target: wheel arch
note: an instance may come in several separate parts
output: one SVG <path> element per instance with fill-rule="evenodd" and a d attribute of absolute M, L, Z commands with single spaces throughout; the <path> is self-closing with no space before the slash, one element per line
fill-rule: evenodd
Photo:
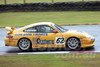
<path fill-rule="evenodd" d="M 74 36 L 69 37 L 66 41 L 67 44 L 67 41 L 71 38 L 75 38 L 79 40 L 81 46 L 81 42 L 79 38 Z"/>
<path fill-rule="evenodd" d="M 74 50 L 79 51 L 81 48 L 81 42 L 79 38 L 74 36 L 70 37 L 66 40 L 65 48 L 68 50 Z M 79 42 L 79 46 L 78 46 L 74 49 L 69 48 L 67 43 L 70 38 L 76 38 Z"/>
<path fill-rule="evenodd" d="M 19 42 L 21 39 L 28 39 L 30 42 L 32 48 L 32 43 L 30 39 L 26 37 L 23 37 L 19 39 L 17 43 L 17 47 Z"/>

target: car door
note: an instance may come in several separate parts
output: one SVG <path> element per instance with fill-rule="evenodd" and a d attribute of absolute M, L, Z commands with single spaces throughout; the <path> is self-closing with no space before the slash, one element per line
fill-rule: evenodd
<path fill-rule="evenodd" d="M 62 34 L 56 30 L 58 32 L 54 33 L 53 34 L 53 30 L 55 30 L 55 29 L 47 25 L 39 25 L 41 26 L 37 26 L 36 28 L 38 32 L 38 34 L 36 42 L 38 46 L 42 48 L 43 47 L 59 47 L 63 45 L 64 45 L 65 42 L 64 41 L 62 38 Z M 39 36 L 39 34 L 40 34 L 40 35 Z"/>
<path fill-rule="evenodd" d="M 34 48 L 38 48 L 37 42 L 36 41 L 38 37 L 38 33 L 36 27 L 34 26 L 35 27 L 31 27 L 24 30 L 24 35 L 23 33 L 24 37 L 25 37 L 31 40 L 32 46 Z"/>

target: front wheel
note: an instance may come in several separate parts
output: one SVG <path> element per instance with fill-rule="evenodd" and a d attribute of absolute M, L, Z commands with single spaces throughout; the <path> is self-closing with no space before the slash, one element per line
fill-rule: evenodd
<path fill-rule="evenodd" d="M 69 50 L 80 50 L 81 48 L 81 44 L 79 39 L 74 37 L 72 37 L 68 39 L 66 43 L 66 49 Z"/>
<path fill-rule="evenodd" d="M 30 40 L 25 38 L 23 38 L 19 40 L 18 45 L 19 49 L 23 51 L 30 51 L 32 49 Z"/>

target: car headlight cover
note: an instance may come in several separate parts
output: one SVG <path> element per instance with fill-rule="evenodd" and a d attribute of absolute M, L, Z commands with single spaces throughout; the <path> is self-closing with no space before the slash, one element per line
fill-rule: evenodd
<path fill-rule="evenodd" d="M 82 34 L 86 37 L 92 39 L 90 38 L 94 38 L 94 37 L 85 32 L 82 32 Z"/>

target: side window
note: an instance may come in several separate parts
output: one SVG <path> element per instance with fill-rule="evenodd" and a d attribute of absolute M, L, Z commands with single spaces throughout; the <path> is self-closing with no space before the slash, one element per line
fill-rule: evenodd
<path fill-rule="evenodd" d="M 34 33 L 38 31 L 37 30 L 35 27 L 30 27 L 32 28 L 29 28 L 23 31 L 26 32 L 30 32 Z"/>
<path fill-rule="evenodd" d="M 42 26 L 37 26 L 36 28 L 39 33 L 52 33 L 53 31 L 54 30 L 50 27 L 45 25 L 40 25 Z"/>

